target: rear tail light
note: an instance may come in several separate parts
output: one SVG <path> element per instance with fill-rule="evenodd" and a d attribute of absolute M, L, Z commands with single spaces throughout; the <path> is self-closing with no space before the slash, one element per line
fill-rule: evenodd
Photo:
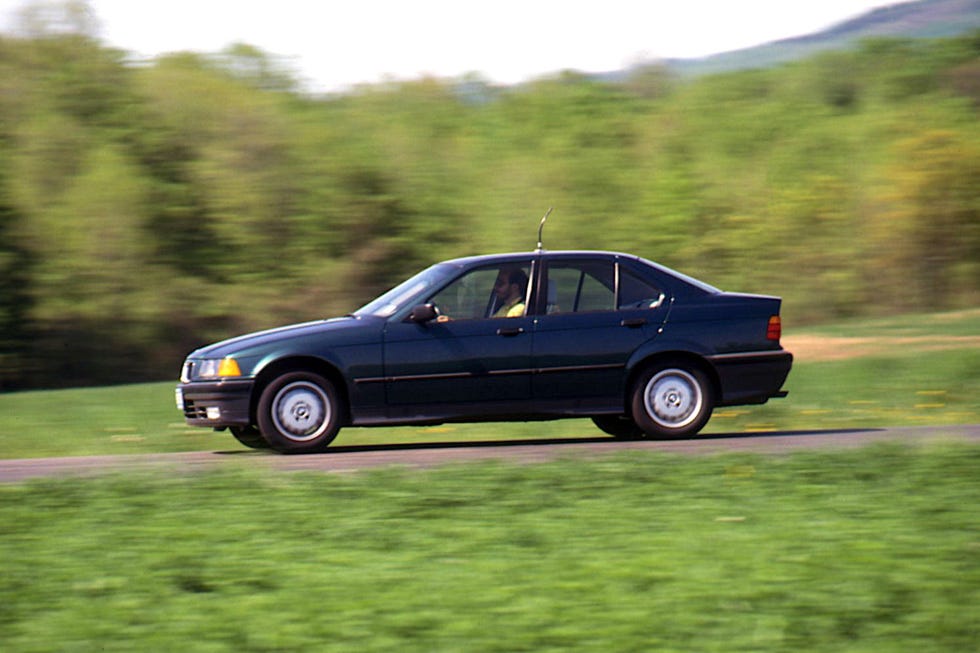
<path fill-rule="evenodd" d="M 781 337 L 781 319 L 779 315 L 774 315 L 769 318 L 767 329 L 767 339 L 769 340 L 778 341 Z"/>

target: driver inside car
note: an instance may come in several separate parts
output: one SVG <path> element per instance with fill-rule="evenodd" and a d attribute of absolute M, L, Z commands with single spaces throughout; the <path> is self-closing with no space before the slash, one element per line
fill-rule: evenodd
<path fill-rule="evenodd" d="M 497 298 L 499 307 L 492 317 L 500 318 L 523 317 L 525 309 L 525 296 L 528 280 L 523 270 L 517 267 L 501 269 L 494 285 L 494 292 Z"/>

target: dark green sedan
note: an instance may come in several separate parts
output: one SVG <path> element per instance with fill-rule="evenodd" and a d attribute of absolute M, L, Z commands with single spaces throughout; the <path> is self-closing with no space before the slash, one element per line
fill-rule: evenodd
<path fill-rule="evenodd" d="M 759 404 L 787 393 L 781 389 L 792 365 L 792 355 L 781 347 L 780 297 L 725 292 L 647 260 L 626 254 L 587 251 L 537 252 L 462 258 L 433 265 L 348 316 L 306 323 L 245 335 L 197 349 L 185 361 L 175 396 L 188 424 L 230 431 L 243 444 L 292 454 L 323 451 L 343 426 L 430 424 L 458 421 L 495 421 L 590 417 L 600 429 L 616 437 L 670 439 L 694 436 L 704 427 L 716 406 Z"/>

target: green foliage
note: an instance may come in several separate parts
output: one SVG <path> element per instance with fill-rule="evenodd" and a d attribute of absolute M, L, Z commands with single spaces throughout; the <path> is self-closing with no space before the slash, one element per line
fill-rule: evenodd
<path fill-rule="evenodd" d="M 520 466 L 489 463 L 418 472 L 378 471 L 355 475 L 265 473 L 253 470 L 122 475 L 91 479 L 46 480 L 0 487 L 0 638 L 6 651 L 422 651 L 445 650 L 492 651 L 890 651 L 912 649 L 958 652 L 975 648 L 978 593 L 977 547 L 980 447 L 949 444 L 809 453 L 777 457 L 744 456 L 682 457 L 635 452 L 627 456 Z"/>
<path fill-rule="evenodd" d="M 909 306 L 927 304 L 941 309 L 959 303 L 964 299 L 956 296 L 980 277 L 980 185 L 980 142 L 964 142 L 955 132 L 934 129 L 895 143 L 894 163 L 887 172 L 887 186 L 879 206 L 871 215 L 871 229 L 878 229 L 873 238 L 884 245 L 871 260 L 883 275 L 878 281 L 886 287 L 895 286 L 904 278 L 904 298 Z"/>
<path fill-rule="evenodd" d="M 27 292 L 29 279 L 27 271 L 31 262 L 27 251 L 19 245 L 18 240 L 14 235 L 18 226 L 18 217 L 0 195 L 0 368 L 11 378 L 26 376 L 26 364 L 28 344 L 31 335 L 30 328 L 31 299 Z M 3 377 L 0 377 L 0 390 L 4 389 Z"/>
<path fill-rule="evenodd" d="M 215 55 L 177 53 L 135 68 L 70 21 L 20 38 L 0 38 L 0 270 L 10 271 L 0 288 L 3 335 L 1 388 L 155 379 L 170 376 L 183 353 L 205 342 L 266 326 L 348 312 L 421 267 L 446 257 L 533 247 L 537 220 L 550 205 L 557 208 L 545 235 L 548 248 L 606 248 L 638 253 L 728 289 L 782 295 L 789 320 L 817 322 L 844 316 L 975 305 L 980 289 L 977 98 L 978 37 L 937 40 L 871 40 L 858 47 L 774 68 L 685 80 L 671 80 L 663 68 L 647 67 L 621 83 L 603 83 L 571 72 L 516 88 L 498 89 L 471 77 L 455 83 L 434 78 L 366 87 L 338 97 L 303 96 L 281 61 L 243 43 Z"/>

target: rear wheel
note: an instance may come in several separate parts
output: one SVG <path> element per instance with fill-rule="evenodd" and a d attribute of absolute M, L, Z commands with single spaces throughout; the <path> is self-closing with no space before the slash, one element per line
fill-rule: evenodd
<path fill-rule="evenodd" d="M 258 403 L 257 418 L 262 435 L 272 448 L 283 453 L 311 453 L 323 451 L 336 436 L 341 424 L 341 406 L 335 386 L 328 380 L 316 374 L 305 372 L 291 372 L 274 379 L 262 392 Z"/>
<path fill-rule="evenodd" d="M 634 386 L 631 405 L 634 421 L 649 437 L 657 439 L 674 439 L 690 437 L 698 433 L 710 418 L 713 408 L 713 388 L 707 376 L 699 369 L 681 364 L 672 364 L 665 366 L 652 368 L 640 376 Z"/>
<path fill-rule="evenodd" d="M 632 440 L 642 438 L 644 434 L 643 430 L 629 417 L 625 415 L 601 415 L 591 418 L 595 425 L 602 431 L 619 439 L 628 440 Z"/>

